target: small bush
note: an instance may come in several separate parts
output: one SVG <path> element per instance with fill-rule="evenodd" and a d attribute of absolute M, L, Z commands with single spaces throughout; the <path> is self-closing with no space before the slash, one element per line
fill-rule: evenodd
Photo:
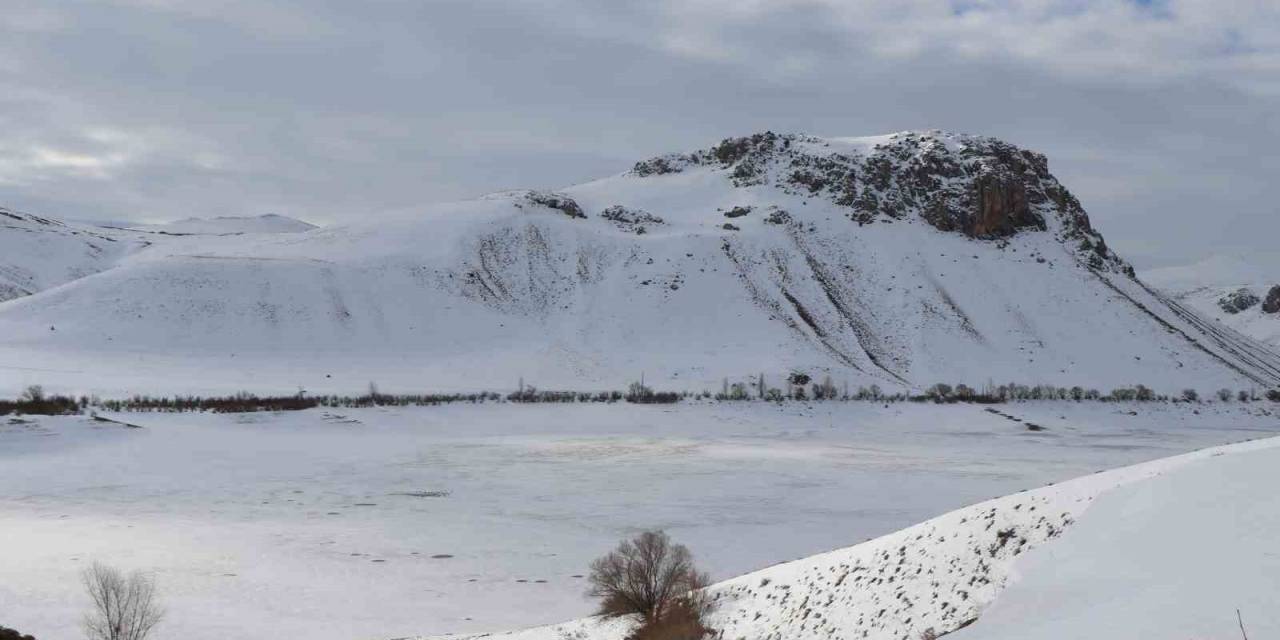
<path fill-rule="evenodd" d="M 0 640 L 36 640 L 32 635 L 25 635 L 11 628 L 0 626 Z"/>
<path fill-rule="evenodd" d="M 681 600 L 674 603 L 661 620 L 641 624 L 628 636 L 626 640 L 701 640 L 714 631 L 705 625 L 704 616 L 705 611 L 702 605 L 685 600 Z"/>

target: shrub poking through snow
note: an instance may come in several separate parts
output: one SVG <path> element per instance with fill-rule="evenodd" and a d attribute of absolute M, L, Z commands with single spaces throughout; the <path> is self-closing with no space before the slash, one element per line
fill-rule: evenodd
<path fill-rule="evenodd" d="M 58 395 L 48 395 L 40 385 L 32 385 L 25 389 L 18 400 L 14 401 L 0 400 L 0 415 L 6 415 L 11 413 L 37 415 L 61 415 L 78 413 L 83 405 L 87 404 L 87 399 L 78 400 L 70 397 Z"/>
<path fill-rule="evenodd" d="M 630 636 L 630 640 L 697 640 L 711 632 L 702 622 L 710 606 L 703 594 L 703 588 L 709 584 L 709 577 L 698 571 L 687 547 L 672 542 L 667 534 L 661 531 L 644 531 L 630 540 L 625 540 L 614 550 L 592 563 L 589 579 L 591 586 L 587 594 L 600 600 L 600 614 L 607 616 L 634 615 L 641 622 Z"/>
<path fill-rule="evenodd" d="M 32 635 L 25 635 L 13 629 L 2 626 L 0 626 L 0 640 L 36 640 Z"/>

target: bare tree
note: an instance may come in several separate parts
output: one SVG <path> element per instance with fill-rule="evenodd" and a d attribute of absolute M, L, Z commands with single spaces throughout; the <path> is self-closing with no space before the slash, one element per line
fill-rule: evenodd
<path fill-rule="evenodd" d="M 153 579 L 137 571 L 127 575 L 115 568 L 96 562 L 92 566 L 82 572 L 82 579 L 92 602 L 92 608 L 84 617 L 83 626 L 89 640 L 145 640 L 165 615 L 156 598 L 156 587 Z"/>
<path fill-rule="evenodd" d="M 708 576 L 696 570 L 691 553 L 684 545 L 676 544 L 662 531 L 646 531 L 629 540 L 621 542 L 615 550 L 593 562 L 591 566 L 589 595 L 602 599 L 600 613 L 604 615 L 638 614 L 646 627 L 664 626 L 692 616 L 691 625 L 701 630 L 701 617 L 708 607 L 701 590 L 708 584 Z"/>

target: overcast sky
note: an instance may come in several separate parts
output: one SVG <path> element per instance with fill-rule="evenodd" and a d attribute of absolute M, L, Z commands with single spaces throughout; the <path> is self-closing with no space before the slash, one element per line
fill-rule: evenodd
<path fill-rule="evenodd" d="M 439 0 L 57 0 L 0 0 L 0 205 L 62 217 L 150 220 L 275 212 L 325 224 L 515 187 L 558 187 L 623 171 L 640 158 L 707 146 L 724 137 L 766 130 L 849 136 L 934 128 L 993 135 L 1048 154 L 1052 169 L 1079 198 L 1114 247 L 1142 268 L 1189 262 L 1214 254 L 1265 255 L 1280 241 L 1280 3 L 1273 0 L 701 0 L 626 2 Z"/>

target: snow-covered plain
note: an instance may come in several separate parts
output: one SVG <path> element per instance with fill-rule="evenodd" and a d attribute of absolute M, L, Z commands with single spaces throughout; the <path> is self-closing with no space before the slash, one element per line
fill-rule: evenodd
<path fill-rule="evenodd" d="M 1280 475 L 1280 438 L 1273 437 L 1206 449 L 1104 472 L 971 505 L 862 544 L 774 566 L 712 585 L 707 591 L 714 608 L 706 621 L 723 638 L 772 640 L 850 638 L 909 640 L 953 633 L 965 639 L 1207 637 L 1233 637 L 1237 632 L 1236 610 L 1250 611 L 1252 632 L 1266 637 L 1280 629 L 1271 611 L 1280 590 L 1274 535 L 1280 522 L 1280 499 L 1272 489 Z M 623 640 L 634 621 L 588 617 L 560 624 L 466 637 L 517 640 Z"/>
<path fill-rule="evenodd" d="M 1025 403 L 995 407 L 1013 419 L 973 406 L 748 403 L 641 407 L 625 405 L 526 406 L 500 405 L 236 415 L 132 414 L 117 417 L 145 428 L 133 429 L 71 417 L 35 419 L 31 424 L 0 423 L 0 533 L 0 612 L 5 624 L 50 640 L 74 639 L 83 601 L 75 575 L 92 559 L 155 572 L 171 613 L 163 635 L 197 640 L 233 636 L 303 637 L 324 640 L 488 631 L 575 619 L 590 612 L 581 576 L 590 560 L 639 528 L 662 527 L 690 546 L 715 577 L 725 578 L 860 542 L 972 503 L 1113 467 L 1280 432 L 1267 403 L 1225 405 Z M 765 597 L 748 575 L 738 598 Z"/>

